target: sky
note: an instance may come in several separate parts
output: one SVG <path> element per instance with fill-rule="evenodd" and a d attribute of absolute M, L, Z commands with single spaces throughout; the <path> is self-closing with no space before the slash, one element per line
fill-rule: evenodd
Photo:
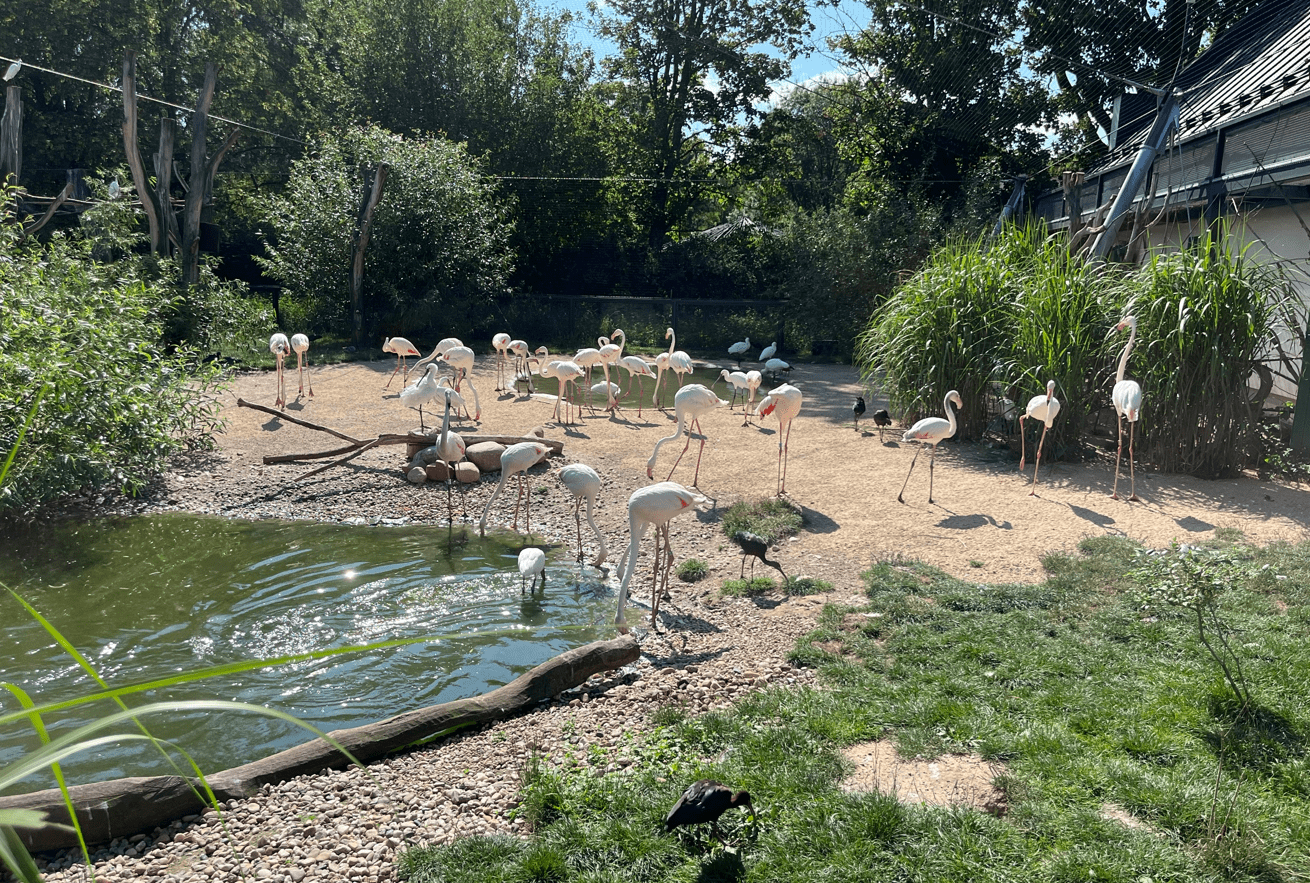
<path fill-rule="evenodd" d="M 816 27 L 814 38 L 819 47 L 816 51 L 793 62 L 790 82 L 775 83 L 775 96 L 784 94 L 792 88 L 792 84 L 800 84 L 827 75 L 851 72 L 842 70 L 834 55 L 826 49 L 824 38 L 846 32 L 855 33 L 869 21 L 870 16 L 867 7 L 857 0 L 842 0 L 837 8 L 827 5 L 811 9 L 812 20 Z M 576 39 L 602 57 L 613 50 L 613 45 L 596 39 L 586 26 L 587 14 L 586 10 L 587 0 L 540 0 L 541 6 L 552 9 L 573 12 L 577 20 L 574 25 Z"/>

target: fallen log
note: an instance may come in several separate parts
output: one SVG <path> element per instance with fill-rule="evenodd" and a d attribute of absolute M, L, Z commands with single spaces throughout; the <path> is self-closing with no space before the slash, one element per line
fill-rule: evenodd
<path fill-rule="evenodd" d="M 291 454 L 266 455 L 261 459 L 265 465 L 340 456 L 362 448 L 398 444 L 417 444 L 425 446 L 437 443 L 438 436 L 412 432 L 407 434 L 383 434 L 372 440 L 355 442 L 351 445 L 326 451 Z M 467 446 L 490 441 L 508 446 L 522 442 L 536 442 L 546 445 L 550 450 L 550 455 L 563 455 L 563 441 L 540 438 L 535 436 L 521 437 L 497 435 L 471 435 L 460 433 Z"/>
<path fill-rule="evenodd" d="M 468 726 L 506 719 L 585 681 L 589 676 L 635 662 L 641 652 L 635 637 L 626 635 L 610 640 L 596 642 L 570 650 L 538 666 L 508 684 L 479 697 L 459 700 L 404 713 L 377 723 L 330 732 L 330 736 L 362 763 Z M 146 831 L 206 807 L 192 781 L 176 776 L 125 778 L 69 788 L 79 825 L 89 846 Z M 276 784 L 295 777 L 348 766 L 348 758 L 324 739 L 315 739 L 266 758 L 206 777 L 219 802 L 249 797 L 266 784 Z M 68 811 L 57 788 L 51 790 L 0 798 L 0 809 L 30 809 L 44 812 L 49 822 L 70 825 Z M 74 831 L 47 827 L 38 829 L 16 829 L 27 849 L 36 852 L 78 846 Z"/>
<path fill-rule="evenodd" d="M 249 402 L 238 397 L 237 405 L 270 414 L 280 419 L 318 431 L 324 432 L 357 445 L 366 443 L 330 428 L 297 418 L 275 409 L 265 406 Z"/>

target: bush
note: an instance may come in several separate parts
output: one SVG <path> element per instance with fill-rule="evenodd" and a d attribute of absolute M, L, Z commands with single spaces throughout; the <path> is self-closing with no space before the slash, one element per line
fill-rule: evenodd
<path fill-rule="evenodd" d="M 108 265 L 92 257 L 105 239 L 59 233 L 47 244 L 19 240 L 19 227 L 9 218 L 0 224 L 0 449 L 10 450 L 37 395 L 44 396 L 0 496 L 0 511 L 28 511 L 89 486 L 111 485 L 132 495 L 162 470 L 174 452 L 212 444 L 216 405 L 207 393 L 217 380 L 216 368 L 193 369 L 196 355 L 184 345 L 166 353 L 164 329 L 167 318 L 178 310 L 177 291 L 166 281 L 151 277 L 141 260 L 126 256 Z"/>

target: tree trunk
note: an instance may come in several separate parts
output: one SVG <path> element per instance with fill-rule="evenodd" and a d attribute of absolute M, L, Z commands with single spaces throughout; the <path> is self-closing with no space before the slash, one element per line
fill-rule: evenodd
<path fill-rule="evenodd" d="M 5 111 L 0 123 L 0 185 L 6 183 L 9 175 L 13 176 L 12 183 L 16 185 L 21 180 L 22 138 L 22 88 L 17 85 L 9 85 L 6 89 Z"/>
<path fill-rule="evenodd" d="M 354 244 L 350 288 L 353 321 L 352 326 L 352 340 L 357 346 L 363 343 L 362 289 L 364 266 L 364 255 L 369 240 L 371 224 L 376 206 L 380 202 L 389 168 L 388 163 L 379 163 L 374 170 L 360 169 L 363 180 L 363 200 L 360 207 Z"/>
<path fill-rule="evenodd" d="M 180 249 L 181 243 L 178 230 L 176 214 L 172 209 L 171 192 L 176 124 L 170 115 L 161 118 L 159 146 L 154 158 L 154 168 L 156 175 L 155 200 L 160 212 L 160 231 L 161 245 L 158 252 L 166 255 Z"/>
<path fill-rule="evenodd" d="M 137 132 L 137 114 L 135 80 L 135 53 L 130 51 L 125 54 L 122 82 L 122 91 L 124 110 L 123 133 L 126 159 L 131 173 L 135 189 L 147 218 L 152 254 L 157 255 L 166 250 L 166 243 L 162 237 L 159 217 L 151 193 L 140 154 Z"/>
<path fill-rule="evenodd" d="M 200 226 L 200 215 L 207 177 L 205 140 L 207 132 L 208 114 L 216 85 L 216 66 L 211 62 L 206 64 L 205 77 L 199 101 L 192 118 L 191 133 L 192 137 L 190 179 L 184 207 L 182 235 L 182 285 L 192 285 L 198 281 Z"/>

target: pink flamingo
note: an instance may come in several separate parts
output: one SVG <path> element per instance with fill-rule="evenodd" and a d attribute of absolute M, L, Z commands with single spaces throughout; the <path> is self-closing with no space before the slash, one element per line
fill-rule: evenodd
<path fill-rule="evenodd" d="M 276 363 L 277 398 L 274 406 L 285 410 L 285 392 L 283 367 L 284 359 L 290 351 L 290 344 L 285 334 L 278 332 L 272 335 L 269 340 L 269 351 L 274 355 Z"/>
<path fill-rule="evenodd" d="M 798 415 L 802 405 L 803 397 L 799 389 L 788 383 L 774 389 L 762 400 L 759 411 L 760 416 L 767 416 L 776 410 L 780 421 L 779 436 L 779 451 L 778 474 L 779 480 L 777 492 L 778 497 L 785 494 L 785 483 L 787 459 L 787 449 L 792 420 Z"/>
<path fill-rule="evenodd" d="M 1055 380 L 1048 380 L 1046 395 L 1033 396 L 1027 404 L 1025 414 L 1019 417 L 1019 429 L 1021 437 L 1021 457 L 1020 468 L 1022 473 L 1025 463 L 1023 421 L 1027 416 L 1043 421 L 1043 429 L 1038 447 L 1033 479 L 1029 496 L 1035 496 L 1035 486 L 1040 465 L 1041 452 L 1045 437 L 1060 409 L 1060 403 L 1054 396 Z"/>
<path fill-rule="evenodd" d="M 943 440 L 955 435 L 957 429 L 956 416 L 950 405 L 954 404 L 956 408 L 962 408 L 962 400 L 958 391 L 952 390 L 946 394 L 943 405 L 948 419 L 933 417 L 924 418 L 918 421 L 906 431 L 903 437 L 904 442 L 918 442 L 931 446 L 930 459 L 930 479 L 929 504 L 933 503 L 932 495 L 933 481 L 933 467 L 937 445 Z M 912 460 L 911 466 L 897 500 L 904 503 L 903 493 L 922 448 L 920 446 Z"/>
<path fill-rule="evenodd" d="M 700 416 L 727 403 L 701 384 L 689 384 L 679 390 L 675 396 L 676 430 L 672 436 L 659 439 L 648 462 L 648 478 L 653 478 L 653 469 L 660 447 L 667 441 L 675 440 L 686 431 L 688 437 L 683 451 L 679 456 L 669 474 L 671 477 L 682 457 L 690 447 L 692 429 L 701 434 L 701 443 L 692 487 L 697 487 L 699 467 L 704 446 L 707 439 L 700 427 Z"/>

